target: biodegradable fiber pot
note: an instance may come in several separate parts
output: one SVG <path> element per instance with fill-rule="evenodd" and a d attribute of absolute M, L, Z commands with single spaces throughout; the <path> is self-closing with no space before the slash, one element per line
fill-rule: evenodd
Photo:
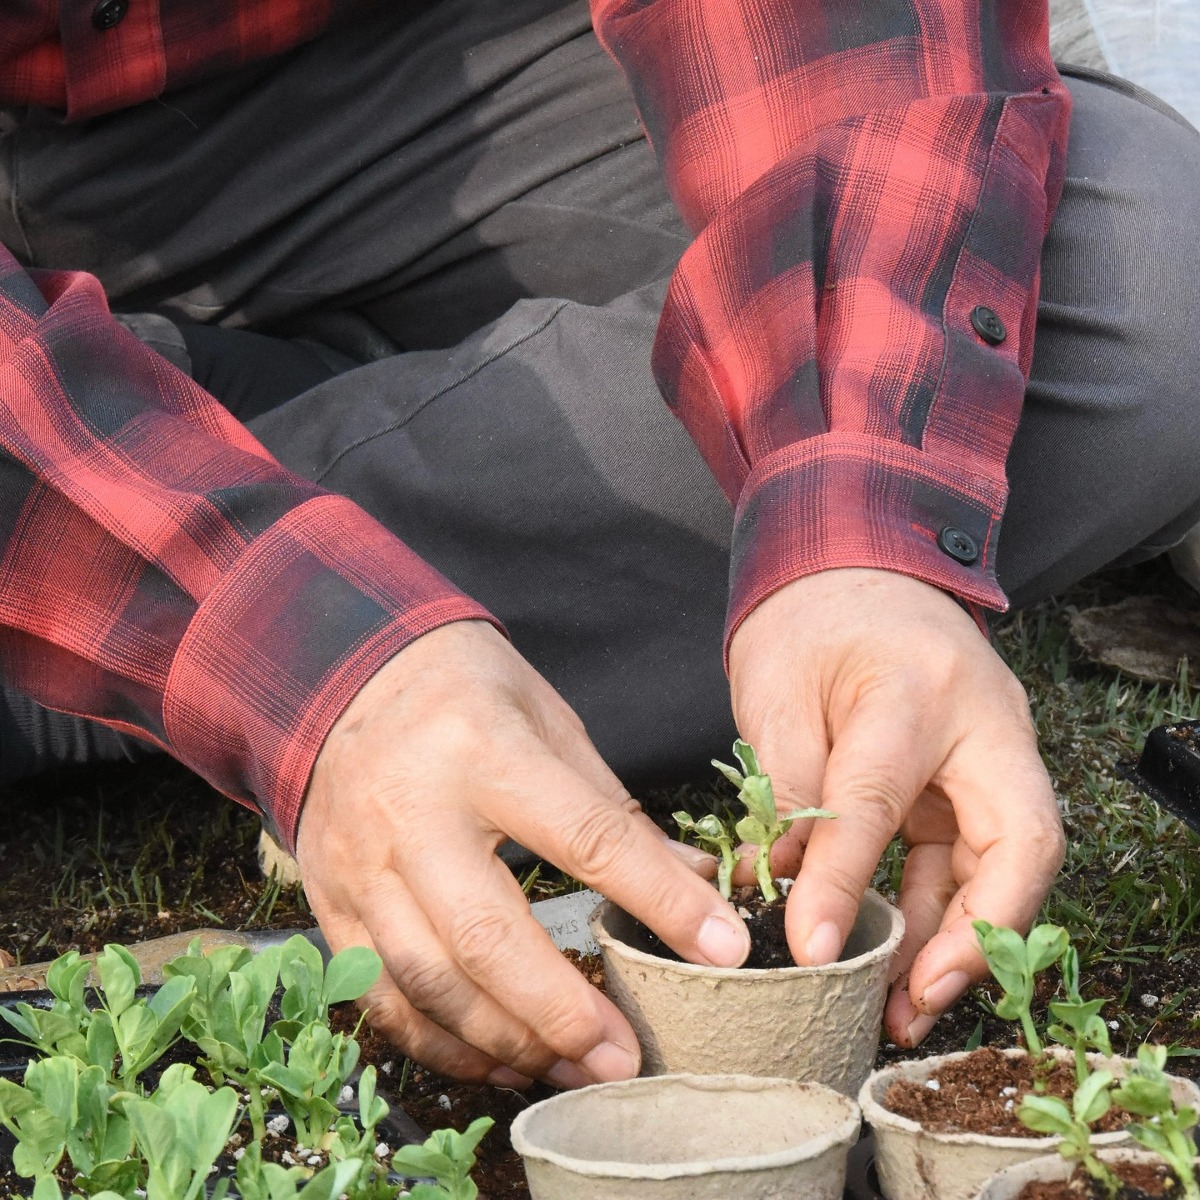
<path fill-rule="evenodd" d="M 883 1102 L 890 1085 L 901 1078 L 921 1082 L 933 1077 L 943 1064 L 966 1057 L 967 1051 L 897 1064 L 871 1074 L 857 1097 L 864 1117 L 873 1129 L 875 1141 L 875 1166 L 881 1189 L 887 1200 L 975 1200 L 985 1180 L 1005 1168 L 1056 1153 L 1060 1137 L 1001 1137 L 965 1132 L 946 1133 L 927 1130 L 917 1122 L 887 1110 Z M 1172 1077 L 1172 1093 L 1176 1102 L 1200 1106 L 1200 1090 L 1188 1079 Z M 1101 1148 L 1134 1144 L 1124 1131 L 1093 1135 L 1093 1144 Z M 1133 1065 L 1131 1060 L 1088 1055 L 1093 1066 L 1105 1065 L 1119 1075 Z M 1010 1049 L 1004 1053 L 1017 1056 L 1027 1053 L 1021 1049 Z M 1052 1052 L 1069 1057 L 1069 1052 L 1061 1049 Z"/>
<path fill-rule="evenodd" d="M 1006 1168 L 989 1178 L 973 1200 L 1015 1200 L 1028 1182 L 1064 1182 L 1071 1177 L 1077 1165 L 1056 1154 L 1037 1158 Z M 1141 1150 L 1116 1149 L 1101 1152 L 1098 1157 L 1115 1168 L 1122 1162 L 1153 1164 L 1161 1164 L 1162 1160 L 1155 1155 Z"/>
<path fill-rule="evenodd" d="M 848 1097 L 819 1085 L 760 1077 L 673 1075 L 603 1084 L 556 1096 L 522 1111 L 511 1126 L 511 1143 L 524 1159 L 532 1200 L 782 1200 L 842 1200 L 845 1184 L 847 1153 L 861 1126 L 857 1105 Z"/>
<path fill-rule="evenodd" d="M 853 1097 L 869 1072 L 875 1059 L 892 958 L 905 928 L 900 912 L 875 893 L 868 891 L 840 961 L 820 968 L 732 969 L 695 965 L 666 959 L 637 948 L 639 927 L 629 915 L 608 901 L 598 907 L 590 922 L 603 956 L 606 992 L 634 1027 L 642 1050 L 643 1075 L 683 1072 L 702 1074 L 737 1073 L 819 1082 Z"/>

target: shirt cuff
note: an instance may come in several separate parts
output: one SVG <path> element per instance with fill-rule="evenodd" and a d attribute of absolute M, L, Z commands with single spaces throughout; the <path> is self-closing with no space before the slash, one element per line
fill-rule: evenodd
<path fill-rule="evenodd" d="M 455 620 L 482 619 L 504 629 L 484 608 L 464 595 L 357 506 L 338 495 L 320 495 L 291 510 L 251 542 L 193 616 L 173 661 L 163 703 L 164 724 L 172 752 L 230 797 L 260 809 L 284 845 L 293 852 L 298 821 L 312 768 L 327 734 L 349 702 L 380 667 L 411 641 L 436 627 Z"/>
<path fill-rule="evenodd" d="M 962 599 L 979 624 L 983 609 L 1004 611 L 1009 605 L 994 575 L 996 547 L 1007 490 L 1005 483 L 935 459 L 915 447 L 858 434 L 830 433 L 790 445 L 758 461 L 740 492 L 735 519 L 730 569 L 730 597 L 725 636 L 726 661 L 730 639 L 749 612 L 769 595 L 791 581 L 822 570 L 856 567 L 890 570 L 920 579 Z"/>

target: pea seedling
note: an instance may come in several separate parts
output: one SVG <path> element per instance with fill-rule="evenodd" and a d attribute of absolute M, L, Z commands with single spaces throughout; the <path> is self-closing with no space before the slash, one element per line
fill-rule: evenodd
<path fill-rule="evenodd" d="M 1113 1076 L 1110 1071 L 1102 1070 L 1090 1074 L 1075 1090 L 1070 1108 L 1063 1100 L 1050 1096 L 1031 1094 L 1024 1097 L 1017 1111 L 1018 1120 L 1035 1132 L 1061 1137 L 1058 1151 L 1066 1160 L 1079 1162 L 1091 1177 L 1097 1181 L 1109 1197 L 1117 1197 L 1121 1182 L 1108 1167 L 1098 1159 L 1092 1149 L 1090 1126 L 1108 1112 L 1113 1102 L 1112 1086 Z"/>
<path fill-rule="evenodd" d="M 813 818 L 835 819 L 836 813 L 820 808 L 796 809 L 782 816 L 778 815 L 771 777 L 761 771 L 755 750 L 741 738 L 734 742 L 733 752 L 742 770 L 714 759 L 711 764 L 739 789 L 738 798 L 746 809 L 746 815 L 736 822 L 735 831 L 738 838 L 757 847 L 753 863 L 754 874 L 765 902 L 772 903 L 779 897 L 772 878 L 769 859 L 771 848 L 790 828 L 795 821 Z"/>
<path fill-rule="evenodd" d="M 1161 1045 L 1139 1046 L 1137 1062 L 1132 1071 L 1113 1092 L 1113 1100 L 1130 1114 L 1146 1118 L 1145 1122 L 1133 1124 L 1127 1129 L 1131 1136 L 1147 1149 L 1159 1155 L 1173 1171 L 1180 1183 L 1185 1200 L 1200 1200 L 1200 1185 L 1197 1181 L 1194 1163 L 1195 1150 L 1189 1132 L 1197 1122 L 1198 1112 L 1189 1106 L 1176 1106 L 1171 1093 L 1170 1081 L 1164 1071 L 1168 1051 Z"/>
<path fill-rule="evenodd" d="M 471 1123 L 462 1134 L 450 1128 L 436 1131 L 421 1146 L 411 1145 L 400 1148 L 392 1158 L 392 1169 L 411 1180 L 425 1177 L 437 1180 L 434 1184 L 416 1183 L 411 1190 L 411 1200 L 476 1200 L 479 1191 L 469 1175 L 476 1162 L 476 1148 L 495 1122 L 489 1117 L 480 1117 Z"/>
<path fill-rule="evenodd" d="M 735 836 L 717 814 L 708 814 L 697 820 L 684 810 L 671 814 L 684 834 L 689 834 L 701 848 L 717 853 L 720 858 L 717 875 L 717 886 L 722 896 L 729 901 L 732 896 L 732 876 L 736 865 Z"/>
<path fill-rule="evenodd" d="M 1003 1019 L 1020 1021 L 1028 1052 L 1036 1058 L 1041 1057 L 1044 1048 L 1031 1013 L 1037 974 L 1062 958 L 1069 945 L 1069 934 L 1064 928 L 1048 924 L 1035 926 L 1025 940 L 1014 929 L 993 926 L 985 920 L 975 920 L 973 924 L 984 957 L 993 976 L 1006 993 L 995 1006 L 995 1013 Z"/>
<path fill-rule="evenodd" d="M 1063 953 L 1060 966 L 1066 998 L 1062 1000 L 1052 1000 L 1049 1004 L 1050 1013 L 1057 1023 L 1050 1025 L 1046 1031 L 1052 1039 L 1072 1049 L 1074 1054 L 1077 1084 L 1082 1084 L 1090 1071 L 1085 1057 L 1089 1050 L 1108 1055 L 1112 1053 L 1108 1027 L 1099 1014 L 1104 1002 L 1101 998 L 1084 1002 L 1079 989 L 1079 957 L 1075 948 L 1069 944 Z"/>

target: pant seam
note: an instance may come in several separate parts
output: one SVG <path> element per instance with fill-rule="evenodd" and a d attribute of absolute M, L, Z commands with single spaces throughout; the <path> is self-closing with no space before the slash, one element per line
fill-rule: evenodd
<path fill-rule="evenodd" d="M 401 417 L 370 433 L 357 438 L 342 449 L 314 476 L 314 482 L 320 484 L 342 459 L 355 450 L 389 433 L 401 428 L 415 418 L 430 404 L 473 378 L 483 370 L 545 330 L 568 305 L 568 301 L 564 300 L 559 302 L 545 318 L 534 327 L 517 336 L 485 357 L 469 369 L 463 371 L 454 379 L 440 387 Z"/>

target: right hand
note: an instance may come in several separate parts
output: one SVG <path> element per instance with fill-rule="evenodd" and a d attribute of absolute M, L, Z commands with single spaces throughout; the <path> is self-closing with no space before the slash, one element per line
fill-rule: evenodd
<path fill-rule="evenodd" d="M 536 1077 L 566 1087 L 635 1076 L 641 1063 L 637 1041 L 626 1019 L 565 960 L 535 920 L 517 882 L 494 852 L 508 836 L 615 901 L 691 962 L 738 966 L 749 952 L 749 935 L 734 911 L 697 872 L 713 866 L 709 856 L 668 839 L 644 814 L 601 760 L 573 711 L 489 624 L 474 621 L 450 623 L 422 636 L 396 655 L 362 688 L 329 733 L 314 769 L 298 831 L 297 855 L 309 900 L 333 951 L 351 944 L 371 945 L 383 958 L 385 972 L 365 1000 L 372 1024 L 414 1059 L 444 1074 L 514 1087 Z"/>

